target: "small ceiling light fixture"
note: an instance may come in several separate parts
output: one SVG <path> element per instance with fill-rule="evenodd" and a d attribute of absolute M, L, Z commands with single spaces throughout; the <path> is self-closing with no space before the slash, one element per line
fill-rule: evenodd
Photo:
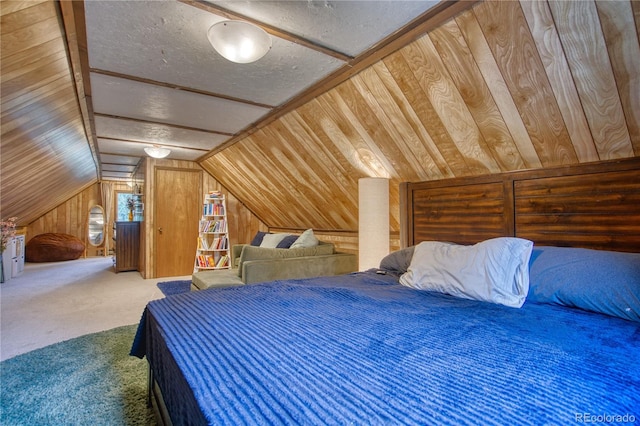
<path fill-rule="evenodd" d="M 164 158 L 168 156 L 169 155 L 171 151 L 170 149 L 161 147 L 157 145 L 152 146 L 154 147 L 145 147 L 144 150 L 148 155 L 154 158 Z"/>
<path fill-rule="evenodd" d="M 271 37 L 261 28 L 248 22 L 233 20 L 228 20 L 216 23 L 209 28 L 207 35 L 209 41 L 217 52 L 229 61 L 242 64 L 254 62 L 263 57 L 271 48 L 272 44 Z"/>

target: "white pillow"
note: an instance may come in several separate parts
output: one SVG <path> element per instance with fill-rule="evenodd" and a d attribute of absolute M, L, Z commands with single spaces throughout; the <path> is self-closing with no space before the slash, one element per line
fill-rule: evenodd
<path fill-rule="evenodd" d="M 519 308 L 524 304 L 529 288 L 529 260 L 533 246 L 533 242 L 521 238 L 501 237 L 488 240 L 469 246 L 434 241 L 422 242 L 416 246 L 409 268 L 400 278 L 400 284 L 413 288 L 440 292 L 458 297 L 485 301 Z"/>
<path fill-rule="evenodd" d="M 313 247 L 318 245 L 319 241 L 315 236 L 312 229 L 307 229 L 302 233 L 290 247 L 290 249 L 299 248 L 304 248 Z"/>
<path fill-rule="evenodd" d="M 260 245 L 260 247 L 271 248 L 276 248 L 279 243 L 286 237 L 290 234 L 282 233 L 274 233 L 272 234 L 265 234 L 262 241 Z"/>

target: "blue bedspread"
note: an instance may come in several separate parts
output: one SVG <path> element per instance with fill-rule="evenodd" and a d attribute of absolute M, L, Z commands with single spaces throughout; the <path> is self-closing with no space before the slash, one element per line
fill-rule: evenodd
<path fill-rule="evenodd" d="M 626 418 L 640 422 L 640 323 L 559 306 L 526 304 L 520 309 L 439 295 L 400 286 L 394 277 L 363 272 L 339 277 L 287 281 L 189 293 L 151 302 L 145 311 L 132 353 L 148 358 L 175 424 L 309 424 L 320 425 L 339 424 L 507 424 L 558 425 L 590 423 L 599 417 L 621 422 Z"/>

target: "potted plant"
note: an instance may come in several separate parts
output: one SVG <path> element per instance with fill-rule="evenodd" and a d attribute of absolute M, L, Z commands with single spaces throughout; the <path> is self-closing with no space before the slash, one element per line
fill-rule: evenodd
<path fill-rule="evenodd" d="M 0 247 L 0 283 L 3 283 L 5 281 L 4 272 L 4 265 L 3 254 L 5 250 L 10 239 L 15 236 L 15 232 L 17 217 L 12 217 L 5 220 L 0 221 L 0 230 L 1 234 Z"/>
<path fill-rule="evenodd" d="M 129 211 L 129 221 L 133 221 L 133 217 L 134 215 L 133 213 L 135 205 L 135 201 L 133 197 L 128 197 L 126 204 Z"/>

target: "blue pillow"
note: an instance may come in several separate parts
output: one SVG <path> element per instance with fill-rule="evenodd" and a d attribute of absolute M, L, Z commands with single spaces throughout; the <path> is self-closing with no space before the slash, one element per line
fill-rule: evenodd
<path fill-rule="evenodd" d="M 531 256 L 530 269 L 530 285 L 527 302 L 557 304 L 578 308 L 640 322 L 640 253 L 629 253 L 573 248 L 551 247 L 535 247 Z"/>
<path fill-rule="evenodd" d="M 250 244 L 250 245 L 255 246 L 260 246 L 265 235 L 270 233 L 266 232 L 260 231 L 258 231 L 252 240 Z"/>
<path fill-rule="evenodd" d="M 298 235 L 289 235 L 285 237 L 284 238 L 284 239 L 280 241 L 276 247 L 277 248 L 290 248 L 291 245 L 298 239 Z"/>

